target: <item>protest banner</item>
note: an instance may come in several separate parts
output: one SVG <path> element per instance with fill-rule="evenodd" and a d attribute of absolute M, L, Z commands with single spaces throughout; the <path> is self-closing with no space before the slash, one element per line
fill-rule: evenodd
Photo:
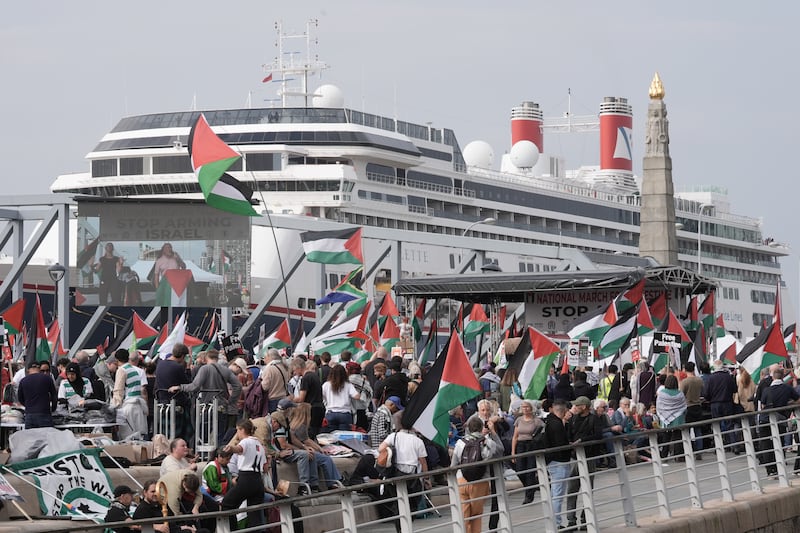
<path fill-rule="evenodd" d="M 113 498 L 113 490 L 111 480 L 100 460 L 100 449 L 83 449 L 17 463 L 6 467 L 20 476 L 31 476 L 37 488 L 37 494 L 42 514 L 46 516 L 59 516 L 73 514 L 69 507 L 73 507 L 84 514 L 104 516 Z"/>

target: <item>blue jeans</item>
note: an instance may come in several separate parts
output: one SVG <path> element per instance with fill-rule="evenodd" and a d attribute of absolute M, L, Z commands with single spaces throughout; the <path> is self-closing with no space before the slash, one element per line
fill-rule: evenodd
<path fill-rule="evenodd" d="M 314 462 L 322 468 L 325 478 L 325 480 L 328 484 L 328 488 L 335 488 L 334 482 L 341 480 L 341 475 L 331 457 L 321 452 L 314 452 Z"/>
<path fill-rule="evenodd" d="M 54 425 L 52 417 L 50 413 L 25 413 L 24 417 L 25 423 L 25 429 L 40 428 L 49 427 L 53 427 Z"/>
<path fill-rule="evenodd" d="M 307 451 L 294 450 L 292 455 L 280 458 L 284 461 L 297 464 L 298 475 L 300 482 L 309 484 L 312 487 L 317 487 L 319 482 L 317 468 L 317 463 L 312 456 L 310 457 Z"/>
<path fill-rule="evenodd" d="M 567 479 L 570 473 L 570 462 L 551 461 L 547 464 L 547 468 L 550 479 L 552 495 L 552 504 L 555 517 L 555 521 L 557 525 L 564 521 L 561 515 L 563 500 L 566 494 L 567 486 L 568 482 Z"/>
<path fill-rule="evenodd" d="M 326 413 L 325 418 L 328 422 L 327 431 L 331 432 L 336 430 L 349 431 L 352 429 L 353 420 L 352 413 L 343 413 L 330 411 Z"/>

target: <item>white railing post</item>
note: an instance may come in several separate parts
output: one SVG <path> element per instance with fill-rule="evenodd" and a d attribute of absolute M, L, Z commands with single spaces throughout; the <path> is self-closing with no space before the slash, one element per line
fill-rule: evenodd
<path fill-rule="evenodd" d="M 702 497 L 700 492 L 699 481 L 697 473 L 697 466 L 693 446 L 692 432 L 690 428 L 681 428 L 681 435 L 685 459 L 685 463 L 687 468 L 687 475 L 691 504 L 693 508 L 699 509 L 703 509 Z"/>
<path fill-rule="evenodd" d="M 283 504 L 279 505 L 280 519 L 280 525 L 281 533 L 294 533 L 295 529 L 294 524 L 292 513 L 290 505 Z"/>
<path fill-rule="evenodd" d="M 753 433 L 754 429 L 752 425 L 751 415 L 746 414 L 740 418 L 742 425 L 742 432 L 749 479 L 750 479 L 751 491 L 758 494 L 763 493 L 758 474 L 758 470 L 757 453 Z"/>
<path fill-rule="evenodd" d="M 413 524 L 412 513 L 416 511 L 411 509 L 408 489 L 406 481 L 395 481 L 393 484 L 396 490 L 397 503 L 398 509 L 398 518 L 400 525 L 400 533 L 413 533 L 412 524 Z"/>
<path fill-rule="evenodd" d="M 549 480 L 549 476 L 544 456 L 544 454 L 536 452 L 536 465 L 538 474 L 539 486 L 541 493 L 541 498 L 542 514 L 545 520 L 544 524 L 545 528 L 545 533 L 555 533 L 557 529 L 556 524 L 556 519 L 552 505 L 552 492 Z"/>
<path fill-rule="evenodd" d="M 579 445 L 576 449 L 577 466 L 581 496 L 581 502 L 583 507 L 584 521 L 588 530 L 597 531 L 597 521 L 592 482 L 594 474 L 590 470 L 588 461 L 592 461 L 594 459 L 588 459 L 586 453 L 586 449 L 583 445 Z M 576 520 L 579 518 L 576 505 Z"/>
<path fill-rule="evenodd" d="M 637 527 L 637 521 L 635 509 L 633 502 L 634 501 L 629 478 L 627 466 L 623 449 L 623 443 L 621 439 L 616 439 L 612 442 L 614 450 L 614 455 L 616 459 L 618 478 L 620 482 L 620 488 L 622 500 L 623 514 L 624 512 L 626 526 L 631 527 Z M 593 524 L 597 529 L 597 521 Z M 587 523 L 591 524 L 587 518 Z"/>
<path fill-rule="evenodd" d="M 781 434 L 780 427 L 778 420 L 779 413 L 772 411 L 769 415 L 769 421 L 771 437 L 771 442 L 774 450 L 775 466 L 777 470 L 779 486 L 784 487 L 789 487 L 788 472 L 786 467 L 785 454 L 783 443 L 783 435 Z"/>
<path fill-rule="evenodd" d="M 342 512 L 343 532 L 350 533 L 357 533 L 357 520 L 353 501 L 352 492 L 347 492 L 340 495 L 341 499 Z"/>
<path fill-rule="evenodd" d="M 732 485 L 727 467 L 727 463 L 724 439 L 719 420 L 714 420 L 711 424 L 716 451 L 716 458 L 718 467 L 721 491 L 722 495 L 722 500 L 726 502 L 734 502 Z"/>
<path fill-rule="evenodd" d="M 505 531 L 510 533 L 513 531 L 508 499 L 508 495 L 506 489 L 503 462 L 499 461 L 491 464 L 489 470 L 494 472 L 495 488 L 496 494 L 493 496 L 497 498 L 498 506 L 498 512 L 499 518 L 497 531 Z M 487 503 L 492 502 L 489 499 Z"/>
<path fill-rule="evenodd" d="M 651 433 L 649 436 L 649 443 L 651 451 L 651 464 L 653 471 L 653 480 L 658 503 L 659 512 L 662 517 L 667 518 L 671 517 L 671 512 L 664 475 L 663 462 L 660 455 L 660 447 L 658 441 L 658 437 L 659 433 Z"/>

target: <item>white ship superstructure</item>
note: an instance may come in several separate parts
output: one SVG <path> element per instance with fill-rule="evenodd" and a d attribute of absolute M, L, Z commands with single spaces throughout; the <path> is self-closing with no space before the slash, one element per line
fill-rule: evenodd
<path fill-rule="evenodd" d="M 276 215 L 312 217 L 371 227 L 460 236 L 468 230 L 471 237 L 519 243 L 519 254 L 497 254 L 488 258 L 505 271 L 546 271 L 558 268 L 560 262 L 526 251 L 529 245 L 546 245 L 614 255 L 638 256 L 640 196 L 631 164 L 632 109 L 625 98 L 607 97 L 599 109 L 601 165 L 567 172 L 563 159 L 546 154 L 544 144 L 547 121 L 537 103 L 525 102 L 512 111 L 512 146 L 495 171 L 493 150 L 486 143 L 474 142 L 462 148 L 453 130 L 412 123 L 347 108 L 338 88 L 323 84 L 309 97 L 304 87 L 294 91 L 284 86 L 285 95 L 300 95 L 304 105 L 240 109 L 210 109 L 202 111 L 215 132 L 244 157 L 229 173 L 251 185 L 265 199 L 267 208 Z M 762 232 L 760 220 L 731 213 L 726 196 L 720 190 L 676 193 L 675 204 L 680 266 L 696 269 L 699 244 L 701 273 L 720 280 L 718 303 L 729 329 L 743 338 L 755 334 L 766 316 L 771 316 L 776 284 L 782 279 L 779 260 L 788 250 L 774 245 Z M 186 145 L 190 129 L 201 111 L 186 111 L 125 117 L 88 153 L 89 171 L 60 176 L 51 187 L 52 191 L 104 197 L 202 197 L 190 165 Z M 401 275 L 387 262 L 382 277 L 452 273 L 459 260 L 459 249 L 411 246 L 404 249 Z M 260 281 L 280 277 L 267 228 L 254 225 L 252 269 L 255 302 Z M 312 314 L 314 301 L 326 291 L 320 282 L 290 283 L 290 306 L 296 313 Z M 279 246 L 291 249 L 299 244 L 296 233 L 284 231 L 278 233 Z M 285 76 L 289 65 L 273 65 L 273 76 Z M 301 70 L 299 77 L 306 84 L 309 69 Z"/>

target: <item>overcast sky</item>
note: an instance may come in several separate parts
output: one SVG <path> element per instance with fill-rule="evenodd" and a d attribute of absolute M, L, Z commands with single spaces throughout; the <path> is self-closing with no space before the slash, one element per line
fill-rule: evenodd
<path fill-rule="evenodd" d="M 195 99 L 198 109 L 244 107 L 252 90 L 254 106 L 275 97 L 276 84 L 262 84 L 263 66 L 276 56 L 274 23 L 281 19 L 285 28 L 303 32 L 306 19 L 318 19 L 318 55 L 331 66 L 322 79 L 343 89 L 348 107 L 454 130 L 462 148 L 473 139 L 486 140 L 498 156 L 509 148 L 509 111 L 525 99 L 540 103 L 547 117 L 567 111 L 567 89 L 571 89 L 573 114 L 596 114 L 603 96 L 627 96 L 634 108 L 635 173 L 640 174 L 649 84 L 656 70 L 664 81 L 670 124 L 673 177 L 677 190 L 705 184 L 726 187 L 735 213 L 764 218 L 764 234 L 792 246 L 793 254 L 782 261 L 794 303 L 798 293 L 798 180 L 796 167 L 799 115 L 793 92 L 800 86 L 797 28 L 800 6 L 797 2 L 645 2 L 417 1 L 308 1 L 296 2 L 179 0 L 133 2 L 29 0 L 5 4 L 0 22 L 0 113 L 6 172 L 4 191 L 45 194 L 56 175 L 88 169 L 84 157 L 122 116 L 189 109 Z M 564 148 L 569 167 L 598 163 L 597 135 L 568 140 L 549 134 L 544 141 L 548 152 Z"/>

